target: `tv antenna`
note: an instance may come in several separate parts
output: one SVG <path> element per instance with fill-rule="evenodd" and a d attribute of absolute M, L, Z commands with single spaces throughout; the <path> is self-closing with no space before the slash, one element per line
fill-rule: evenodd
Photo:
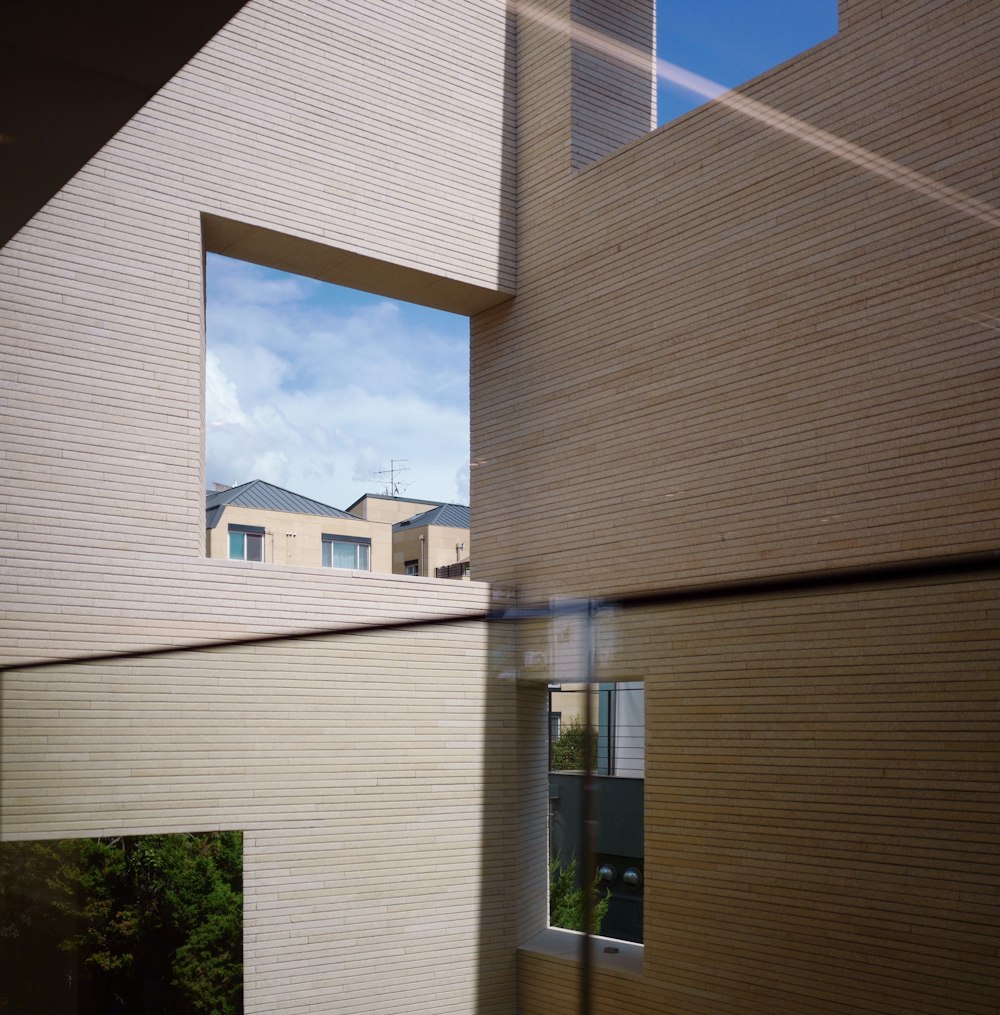
<path fill-rule="evenodd" d="M 410 484 L 401 482 L 399 477 L 410 470 L 406 464 L 408 460 L 398 460 L 392 459 L 388 469 L 384 469 L 375 473 L 375 478 L 382 484 L 384 496 L 396 497 Z"/>

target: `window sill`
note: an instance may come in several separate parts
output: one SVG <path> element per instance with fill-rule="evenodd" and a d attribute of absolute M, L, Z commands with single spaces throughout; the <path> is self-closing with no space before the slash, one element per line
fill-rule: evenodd
<path fill-rule="evenodd" d="M 642 977 L 644 949 L 642 945 L 599 936 L 594 936 L 593 941 L 593 965 L 595 970 L 604 970 L 633 978 Z M 519 947 L 518 952 L 579 965 L 581 957 L 581 944 L 583 933 L 550 927 Z M 617 948 L 617 952 L 605 952 L 604 948 Z"/>

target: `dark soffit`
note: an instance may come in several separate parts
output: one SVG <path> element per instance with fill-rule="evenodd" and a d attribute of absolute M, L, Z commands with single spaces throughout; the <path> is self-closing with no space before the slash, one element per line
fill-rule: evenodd
<path fill-rule="evenodd" d="M 8 0 L 0 4 L 0 195 L 0 247 L 5 243 L 168 81 L 234 16 L 246 0 L 172 0 L 168 3 L 153 3 L 148 0 L 103 0 L 87 3 L 80 0 Z"/>

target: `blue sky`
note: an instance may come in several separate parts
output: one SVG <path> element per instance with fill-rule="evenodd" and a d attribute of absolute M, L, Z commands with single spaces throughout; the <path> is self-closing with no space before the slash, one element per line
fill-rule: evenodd
<path fill-rule="evenodd" d="M 380 491 L 374 474 L 389 465 L 390 459 L 408 459 L 407 496 L 468 503 L 468 319 L 209 254 L 207 260 L 207 351 L 206 374 L 207 481 L 235 484 L 257 477 L 343 509 L 363 493 Z"/>
<path fill-rule="evenodd" d="M 364 493 L 381 490 L 375 475 L 393 460 L 406 460 L 405 495 L 425 499 L 468 503 L 468 323 L 466 319 L 213 255 L 207 255 L 206 480 L 234 485 L 257 477 L 341 508 Z M 706 78 L 732 88 L 836 33 L 836 0 L 660 0 L 658 15 L 658 56 Z M 658 89 L 659 123 L 668 122 L 705 100 L 663 82 Z"/>
<path fill-rule="evenodd" d="M 731 89 L 837 33 L 837 0 L 659 0 L 657 12 L 657 56 Z M 702 104 L 703 99 L 662 81 L 658 88 L 658 123 L 663 124 Z"/>

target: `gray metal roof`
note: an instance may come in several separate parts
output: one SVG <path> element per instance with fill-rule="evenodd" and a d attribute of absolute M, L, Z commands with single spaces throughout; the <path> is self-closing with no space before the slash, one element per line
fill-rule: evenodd
<path fill-rule="evenodd" d="M 407 519 L 394 524 L 392 530 L 430 525 L 435 525 L 447 527 L 470 528 L 470 509 L 467 505 L 451 504 L 442 504 L 436 507 Z"/>
<path fill-rule="evenodd" d="M 215 528 L 225 507 L 229 505 L 292 513 L 357 519 L 346 511 L 327 505 L 260 480 L 254 480 L 235 487 L 206 494 L 206 528 Z"/>

